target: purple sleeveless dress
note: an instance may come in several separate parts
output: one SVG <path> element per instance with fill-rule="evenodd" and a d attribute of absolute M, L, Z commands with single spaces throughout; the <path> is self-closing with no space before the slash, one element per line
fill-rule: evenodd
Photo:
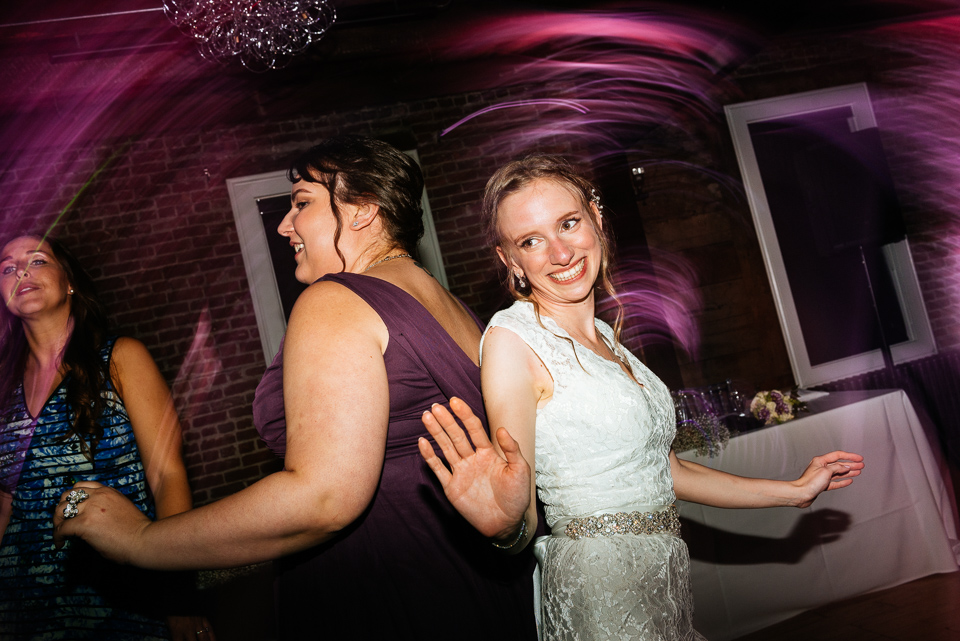
<path fill-rule="evenodd" d="M 420 417 L 433 403 L 444 403 L 453 395 L 468 403 L 486 425 L 481 396 L 479 369 L 417 300 L 393 284 L 368 276 L 345 273 L 326 276 L 320 280 L 341 284 L 357 294 L 377 312 L 389 330 L 389 343 L 384 358 L 389 379 L 390 409 L 385 459 L 379 487 L 368 509 L 348 528 L 326 544 L 279 560 L 277 588 L 278 625 L 281 639 L 381 639 L 535 640 L 532 575 L 534 561 L 531 554 L 501 555 L 454 510 L 418 451 L 418 437 L 429 437 Z M 282 387 L 282 347 L 257 389 L 253 417 L 264 442 L 281 457 L 285 451 Z"/>

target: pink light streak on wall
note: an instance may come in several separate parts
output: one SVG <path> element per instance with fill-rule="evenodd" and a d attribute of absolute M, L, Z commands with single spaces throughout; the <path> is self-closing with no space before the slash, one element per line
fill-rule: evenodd
<path fill-rule="evenodd" d="M 697 320 L 702 307 L 696 270 L 680 256 L 658 252 L 652 261 L 628 257 L 618 265 L 616 286 L 619 300 L 624 310 L 622 343 L 638 354 L 642 346 L 659 343 L 673 343 L 695 359 L 700 345 L 700 332 Z M 598 303 L 598 312 L 612 321 L 616 311 L 616 303 L 607 297 Z"/>
<path fill-rule="evenodd" d="M 181 48 L 156 48 L 154 42 L 143 41 L 142 50 L 132 49 L 106 59 L 105 64 L 92 64 L 90 60 L 62 61 L 39 67 L 31 83 L 5 84 L 5 100 L 19 106 L 16 116 L 0 124 L 0 139 L 8 152 L 0 156 L 0 188 L 11 194 L 9 187 L 29 175 L 41 188 L 13 199 L 0 217 L 4 225 L 30 228 L 45 227 L 107 157 L 125 145 L 187 124 L 195 128 L 217 121 L 218 114 L 231 105 L 208 104 L 198 109 L 196 103 L 180 107 L 174 97 L 190 86 L 205 63 L 192 53 L 186 56 Z M 226 76 L 210 82 L 206 89 L 212 95 L 217 94 L 216 87 L 236 81 Z M 5 62 L 13 68 L 22 63 L 14 58 Z M 145 21 L 157 18 L 151 14 L 138 19 Z M 16 69 L 14 77 L 22 77 L 22 70 Z"/>
<path fill-rule="evenodd" d="M 589 110 L 585 107 L 573 101 L 557 99 L 543 99 L 541 100 L 530 100 L 510 101 L 491 106 L 477 111 L 463 118 L 452 125 L 442 130 L 440 135 L 444 136 L 457 127 L 474 118 L 489 112 L 504 109 L 537 105 L 549 105 L 569 108 L 582 113 L 587 113 Z"/>
<path fill-rule="evenodd" d="M 599 38 L 604 46 L 612 49 L 619 45 L 633 45 L 689 58 L 696 58 L 716 71 L 739 55 L 739 48 L 732 39 L 745 32 L 742 28 L 705 13 L 680 13 L 649 9 L 636 11 L 554 12 L 534 12 L 494 18 L 476 23 L 474 29 L 465 34 L 455 34 L 445 44 L 448 52 L 455 56 L 494 53 L 523 53 L 537 47 L 547 46 L 552 48 Z M 715 37 L 726 33 L 732 38 Z"/>
<path fill-rule="evenodd" d="M 863 34 L 864 43 L 888 52 L 892 59 L 903 61 L 894 70 L 884 73 L 879 83 L 870 85 L 871 96 L 895 185 L 908 217 L 921 218 L 927 231 L 909 236 L 915 263 L 922 280 L 938 282 L 937 289 L 924 289 L 927 308 L 940 349 L 960 347 L 960 190 L 960 16 L 946 16 L 876 28 Z"/>
<path fill-rule="evenodd" d="M 651 129 L 673 129 L 679 136 L 700 137 L 703 129 L 723 127 L 722 104 L 738 91 L 728 83 L 724 70 L 742 58 L 753 37 L 745 28 L 704 13 L 678 13 L 670 8 L 654 10 L 561 13 L 526 13 L 494 18 L 472 25 L 441 43 L 448 55 L 455 58 L 509 56 L 512 64 L 505 69 L 495 65 L 490 70 L 492 82 L 543 87 L 542 99 L 569 99 L 586 108 L 584 113 L 543 104 L 513 107 L 512 118 L 491 117 L 490 108 L 476 112 L 444 131 L 450 138 L 480 129 L 493 140 L 487 151 L 511 157 L 550 146 L 555 139 L 573 140 L 589 152 L 576 160 L 591 162 L 612 154 L 627 152 L 643 157 L 645 167 L 679 162 L 658 157 L 644 148 L 644 138 Z M 625 311 L 624 340 L 631 349 L 656 342 L 671 342 L 694 358 L 699 350 L 700 333 L 697 321 L 701 307 L 695 269 L 676 255 L 658 254 L 652 262 L 624 256 L 618 268 L 619 297 Z M 739 181 L 712 168 L 683 163 L 687 168 L 710 175 L 711 179 L 740 198 L 742 188 Z M 601 304 L 610 318 L 612 300 Z"/>
<path fill-rule="evenodd" d="M 753 38 L 746 29 L 706 13 L 680 13 L 668 10 L 521 13 L 482 20 L 439 40 L 438 48 L 453 59 L 506 56 L 511 61 L 506 67 L 491 62 L 490 81 L 497 85 L 524 84 L 543 86 L 543 99 L 572 99 L 587 109 L 585 113 L 553 108 L 530 109 L 526 121 L 518 115 L 502 123 L 478 113 L 470 124 L 494 135 L 491 151 L 513 152 L 519 148 L 535 149 L 553 136 L 570 136 L 599 149 L 617 150 L 638 148 L 637 134 L 652 125 L 687 131 L 706 122 L 720 126 L 721 98 L 729 88 L 723 70 L 744 56 L 745 47 Z"/>
<path fill-rule="evenodd" d="M 98 171 L 115 157 L 134 152 L 140 140 L 184 126 L 198 127 L 216 121 L 219 113 L 231 105 L 210 104 L 208 109 L 196 109 L 196 103 L 180 108 L 172 97 L 189 86 L 204 63 L 194 55 L 184 55 L 180 49 L 151 49 L 152 42 L 142 42 L 143 50 L 132 49 L 101 64 L 67 61 L 46 65 L 30 84 L 8 84 L 5 89 L 5 98 L 19 106 L 18 116 L 0 123 L 0 138 L 7 153 L 0 155 L 0 189 L 6 196 L 5 206 L 0 213 L 0 234 L 6 236 L 25 232 L 58 235 L 57 222 L 66 205 L 91 181 L 96 187 Z M 204 309 L 198 321 L 193 344 L 180 369 L 175 386 L 182 389 L 181 416 L 189 417 L 204 401 L 213 379 L 223 369 L 212 347 L 209 313 Z M 134 229 L 149 225 L 148 221 L 102 226 L 89 233 L 89 239 L 106 244 L 119 242 L 127 249 L 135 249 L 152 240 L 149 235 L 130 233 Z M 126 182 L 111 184 L 111 188 L 130 192 L 129 212 L 134 215 L 144 204 L 148 176 L 137 176 L 135 167 Z M 95 257 L 79 256 L 89 268 L 95 268 Z M 75 213 L 68 210 L 62 220 L 73 218 Z M 235 82 L 225 76 L 219 83 Z"/>
<path fill-rule="evenodd" d="M 223 369 L 222 363 L 217 354 L 210 311 L 208 307 L 204 306 L 196 323 L 193 340 L 171 387 L 180 403 L 179 415 L 183 421 L 191 418 L 207 399 L 216 378 Z"/>

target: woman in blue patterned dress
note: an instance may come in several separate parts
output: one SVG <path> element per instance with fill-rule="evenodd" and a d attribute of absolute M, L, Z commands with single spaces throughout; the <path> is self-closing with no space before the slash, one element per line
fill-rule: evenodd
<path fill-rule="evenodd" d="M 191 509 L 191 497 L 181 453 L 181 435 L 168 388 L 146 348 L 134 339 L 108 337 L 103 309 L 95 296 L 91 279 L 76 260 L 59 242 L 23 235 L 5 244 L 0 255 L 0 290 L 5 304 L 0 307 L 0 606 L 0 639 L 57 639 L 138 640 L 149 639 L 207 640 L 212 637 L 202 617 L 168 617 L 151 602 L 160 585 L 144 574 L 106 561 L 78 541 L 59 551 L 54 549 L 52 511 L 64 489 L 79 480 L 95 480 L 119 489 L 150 517 L 162 517 Z"/>

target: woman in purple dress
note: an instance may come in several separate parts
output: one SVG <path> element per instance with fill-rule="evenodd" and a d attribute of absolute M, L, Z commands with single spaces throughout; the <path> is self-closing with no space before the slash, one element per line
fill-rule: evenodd
<path fill-rule="evenodd" d="M 311 284 L 298 299 L 290 318 L 284 346 L 258 389 L 255 410 L 263 438 L 285 461 L 284 469 L 230 497 L 176 517 L 150 523 L 115 491 L 94 483 L 78 483 L 90 496 L 72 519 L 56 512 L 57 540 L 77 535 L 114 560 L 157 569 L 224 568 L 281 558 L 277 605 L 281 638 L 336 638 L 419 639 L 447 638 L 455 628 L 458 639 L 535 639 L 530 558 L 505 559 L 457 514 L 419 455 L 417 441 L 427 435 L 420 418 L 433 404 L 455 395 L 479 408 L 479 321 L 411 257 L 423 230 L 421 206 L 423 179 L 416 163 L 388 144 L 360 137 L 338 137 L 311 149 L 291 168 L 292 208 L 278 229 L 294 250 L 297 280 Z"/>

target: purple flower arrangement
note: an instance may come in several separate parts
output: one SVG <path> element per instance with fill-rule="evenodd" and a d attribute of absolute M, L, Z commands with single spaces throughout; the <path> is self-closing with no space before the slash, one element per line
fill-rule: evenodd
<path fill-rule="evenodd" d="M 806 411 L 806 405 L 798 398 L 796 389 L 786 393 L 776 390 L 758 392 L 751 402 L 750 410 L 754 417 L 767 426 L 786 422 L 795 418 L 799 412 Z"/>

